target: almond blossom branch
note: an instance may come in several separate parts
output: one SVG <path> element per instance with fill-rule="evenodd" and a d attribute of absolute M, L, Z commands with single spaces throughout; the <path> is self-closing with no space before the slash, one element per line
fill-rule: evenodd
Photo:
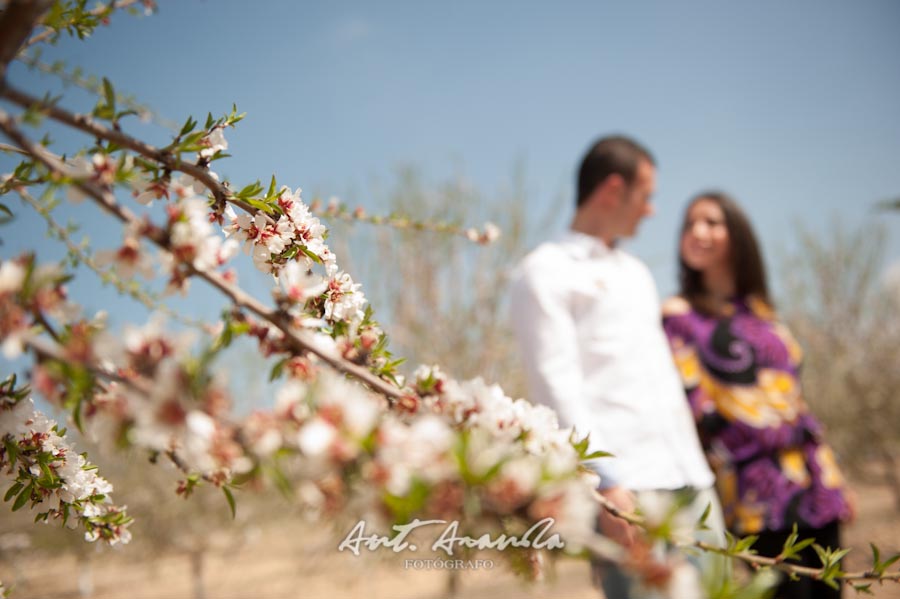
<path fill-rule="evenodd" d="M 432 222 L 416 220 L 406 215 L 398 214 L 393 214 L 386 216 L 367 214 L 361 206 L 351 211 L 344 205 L 338 202 L 336 198 L 332 198 L 323 209 L 321 200 L 315 199 L 310 205 L 310 211 L 317 216 L 324 218 L 335 218 L 351 223 L 362 222 L 374 225 L 387 226 L 402 230 L 425 231 L 460 236 L 472 242 L 486 245 L 492 243 L 500 237 L 500 229 L 492 223 L 486 222 L 482 231 L 472 227 L 463 227 L 445 222 Z"/>
<path fill-rule="evenodd" d="M 212 192 L 218 210 L 227 202 L 254 216 L 261 215 L 269 225 L 274 222 L 269 215 L 235 196 L 226 184 L 219 182 L 206 166 L 184 161 L 172 154 L 155 147 L 117 130 L 106 127 L 88 115 L 72 113 L 13 88 L 8 88 L 3 94 L 6 98 L 24 108 L 36 108 L 46 113 L 49 117 L 94 136 L 127 148 L 172 170 L 184 173 L 199 181 Z M 492 223 L 486 223 L 482 230 L 461 227 L 447 223 L 433 223 L 418 221 L 402 215 L 381 216 L 377 215 L 367 215 L 360 207 L 351 212 L 344 207 L 331 203 L 322 210 L 315 200 L 309 209 L 318 216 L 331 217 L 352 222 L 357 221 L 403 229 L 427 231 L 457 235 L 475 243 L 486 244 L 494 242 L 500 235 L 500 230 Z"/>
<path fill-rule="evenodd" d="M 45 74 L 56 76 L 66 84 L 70 84 L 102 97 L 104 93 L 102 85 L 94 75 L 85 77 L 80 69 L 76 68 L 71 72 L 66 72 L 64 63 L 60 61 L 49 64 L 41 60 L 36 51 L 33 55 L 21 51 L 17 58 L 18 61 Z M 115 100 L 135 112 L 140 120 L 151 120 L 163 127 L 177 132 L 178 124 L 162 116 L 149 107 L 135 101 L 133 97 L 116 93 Z"/>
<path fill-rule="evenodd" d="M 57 424 L 35 408 L 27 387 L 15 389 L 16 377 L 12 375 L 0 384 L 0 474 L 13 479 L 13 483 L 4 496 L 4 501 L 12 501 L 12 510 L 16 511 L 26 506 L 45 510 L 37 514 L 35 521 L 61 520 L 64 526 L 70 523 L 82 526 L 85 530 L 84 539 L 90 542 L 102 539 L 112 545 L 129 542 L 131 534 L 128 528 L 132 522 L 124 507 L 113 505 L 109 495 L 113 490 L 112 484 L 96 473 L 96 467 L 87 462 L 86 454 L 78 454 L 66 438 L 65 429 L 60 429 Z"/>
<path fill-rule="evenodd" d="M 146 0 L 120 0 L 106 5 L 102 5 L 86 13 L 81 16 L 102 17 L 107 16 L 116 10 L 128 7 L 139 2 L 147 4 Z M 56 33 L 61 29 L 75 24 L 75 19 L 71 19 L 60 26 L 56 28 L 52 27 L 45 27 L 44 31 L 35 35 L 29 39 L 22 47 L 27 48 L 33 45 L 44 41 Z M 151 1 L 150 6 L 154 5 Z"/>
<path fill-rule="evenodd" d="M 203 330 L 208 330 L 210 326 L 202 322 L 185 317 L 158 301 L 145 291 L 128 285 L 111 270 L 104 270 L 97 263 L 94 258 L 73 241 L 64 227 L 54 219 L 48 208 L 44 206 L 20 186 L 15 186 L 15 190 L 20 197 L 45 219 L 48 229 L 59 239 L 63 242 L 69 251 L 91 270 L 96 273 L 102 282 L 112 284 L 119 292 L 127 295 L 151 310 L 158 310 L 185 325 Z"/>
<path fill-rule="evenodd" d="M 755 567 L 771 567 L 790 574 L 794 574 L 816 579 L 821 579 L 825 572 L 825 568 L 813 568 L 790 563 L 776 557 L 768 557 L 745 551 L 735 552 L 727 548 L 700 541 L 694 541 L 690 545 L 704 551 L 723 555 L 738 559 Z M 621 510 L 600 493 L 595 491 L 595 498 L 602 508 L 611 514 L 633 525 L 646 528 L 647 524 L 644 518 L 637 514 Z M 859 571 L 840 573 L 833 578 L 849 581 L 885 581 L 900 582 L 900 572 L 886 573 L 878 573 L 871 571 Z"/>
<path fill-rule="evenodd" d="M 129 149 L 172 170 L 185 173 L 204 184 L 212 192 L 218 206 L 228 201 L 253 214 L 257 212 L 255 208 L 233 197 L 228 187 L 220 183 L 210 172 L 208 168 L 187 162 L 172 154 L 159 149 L 122 132 L 104 126 L 88 115 L 72 113 L 8 86 L 3 92 L 2 96 L 25 109 L 37 109 L 45 113 L 51 118 L 87 133 L 94 137 L 110 141 L 121 147 Z"/>
<path fill-rule="evenodd" d="M 136 376 L 124 377 L 96 364 L 84 361 L 79 364 L 97 377 L 120 384 L 144 397 L 149 398 L 152 391 L 150 382 Z M 72 358 L 66 354 L 65 349 L 58 345 L 54 346 L 40 339 L 32 338 L 25 341 L 25 345 L 31 349 L 39 358 L 60 361 L 68 361 Z M 178 455 L 175 450 L 169 450 L 164 453 L 174 465 L 185 474 L 194 474 L 188 465 Z M 222 482 L 208 473 L 200 473 L 199 475 L 202 479 L 215 484 Z M 109 386 L 101 380 L 97 380 L 96 384 L 101 392 L 110 392 Z"/>
<path fill-rule="evenodd" d="M 99 376 L 109 381 L 124 385 L 141 394 L 146 395 L 150 393 L 150 385 L 134 377 L 125 377 L 95 365 L 79 360 L 79 364 L 96 376 Z M 72 361 L 72 357 L 67 354 L 64 347 L 52 344 L 36 337 L 29 337 L 23 343 L 41 359 L 68 362 Z"/>
<path fill-rule="evenodd" d="M 405 396 L 398 388 L 372 374 L 369 370 L 317 346 L 304 335 L 293 328 L 284 316 L 277 311 L 266 306 L 236 286 L 231 284 L 220 274 L 211 270 L 199 270 L 190 263 L 183 264 L 192 275 L 202 278 L 225 295 L 237 307 L 249 310 L 270 323 L 283 332 L 286 338 L 296 351 L 315 355 L 340 372 L 354 377 L 390 399 L 399 400 Z M 113 193 L 89 181 L 73 181 L 73 185 L 122 222 L 132 226 L 160 248 L 172 252 L 172 246 L 166 233 L 158 227 L 143 222 L 129 210 L 118 203 Z M 48 168 L 55 178 L 67 176 L 66 167 L 58 157 L 26 137 L 15 125 L 11 117 L 0 110 L 0 127 L 7 136 Z"/>
<path fill-rule="evenodd" d="M 10 153 L 14 153 L 26 156 L 30 155 L 20 148 L 11 145 L 0 143 L 0 151 Z"/>

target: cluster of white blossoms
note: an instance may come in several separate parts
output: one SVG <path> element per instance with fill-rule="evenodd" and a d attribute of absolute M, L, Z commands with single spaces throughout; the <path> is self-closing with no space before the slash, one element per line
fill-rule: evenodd
<path fill-rule="evenodd" d="M 302 496 L 315 508 L 337 510 L 355 500 L 355 510 L 370 514 L 392 513 L 396 517 L 423 517 L 461 518 L 467 497 L 481 505 L 481 513 L 476 515 L 481 526 L 489 526 L 491 516 L 517 516 L 530 522 L 549 517 L 556 519 L 554 530 L 566 534 L 574 549 L 591 532 L 598 508 L 592 494 L 592 481 L 578 470 L 579 457 L 570 440 L 571 431 L 560 431 L 542 409 L 508 399 L 496 386 L 485 385 L 480 379 L 459 383 L 444 378 L 436 367 L 421 367 L 417 373 L 430 389 L 442 388 L 440 402 L 430 395 L 417 411 L 388 411 L 386 400 L 327 370 L 290 379 L 279 389 L 274 416 L 253 415 L 242 430 L 259 458 L 281 449 L 295 450 L 307 480 Z"/>
<path fill-rule="evenodd" d="M 14 359 L 23 352 L 27 340 L 32 334 L 30 316 L 35 310 L 52 317 L 64 325 L 72 322 L 80 313 L 80 308 L 68 300 L 65 288 L 61 282 L 64 277 L 64 271 L 57 265 L 35 265 L 30 258 L 23 258 L 4 261 L 0 264 L 0 350 L 7 359 Z"/>
<path fill-rule="evenodd" d="M 85 540 L 94 541 L 101 538 L 110 544 L 127 543 L 132 537 L 127 527 L 130 521 L 124 514 L 124 508 L 113 505 L 109 496 L 113 489 L 112 485 L 97 473 L 96 469 L 61 436 L 56 423 L 37 410 L 30 398 L 11 404 L 4 401 L 0 404 L 0 439 L 4 443 L 0 452 L 0 474 L 13 479 L 13 485 L 7 495 L 11 500 L 14 495 L 19 506 L 30 504 L 33 510 L 42 510 L 45 518 L 64 518 L 69 526 L 85 528 Z"/>
<path fill-rule="evenodd" d="M 220 268 L 242 246 L 258 269 L 275 277 L 278 285 L 273 294 L 280 312 L 291 316 L 291 325 L 308 329 L 313 348 L 354 361 L 397 383 L 400 399 L 392 403 L 325 366 L 311 353 L 297 352 L 281 324 L 235 310 L 233 321 L 223 323 L 220 333 L 236 331 L 257 338 L 261 354 L 281 357 L 284 381 L 272 412 L 256 412 L 241 420 L 232 419 L 226 384 L 193 360 L 191 339 L 165 331 L 157 320 L 115 337 L 98 321 L 73 326 L 62 343 L 66 358 L 93 376 L 98 390 L 84 400 L 89 428 L 171 457 L 179 467 L 217 485 L 228 484 L 236 473 L 257 476 L 290 463 L 291 472 L 300 473 L 303 498 L 328 513 L 348 509 L 406 519 L 420 515 L 463 518 L 468 500 L 480 506 L 480 522 L 500 522 L 497 517 L 512 516 L 523 521 L 555 518 L 558 530 L 573 534 L 572 542 L 592 531 L 597 509 L 591 484 L 579 468 L 580 455 L 570 430 L 560 430 L 552 410 L 507 397 L 499 387 L 480 380 L 454 381 L 435 367 L 420 367 L 407 388 L 400 377 L 380 372 L 386 356 L 369 357 L 383 341 L 381 331 L 366 318 L 366 299 L 360 285 L 341 269 L 326 242 L 327 229 L 301 200 L 301 191 L 285 187 L 251 203 L 254 211 L 238 214 L 231 203 L 218 207 L 202 184 L 190 177 L 145 169 L 135 161 L 96 154 L 77 161 L 78 176 L 109 188 L 118 183 L 130 184 L 133 197 L 142 205 L 165 199 L 166 223 L 158 227 L 145 220 L 126 224 L 123 247 L 99 254 L 99 262 L 113 266 L 124 279 L 150 270 L 143 237 L 161 241 L 160 261 L 171 288 L 184 291 L 191 274 Z M 62 397 L 70 382 L 60 371 L 38 365 L 34 371 L 39 390 L 53 400 Z M 21 304 L 24 276 L 15 267 L 0 266 L 0 300 Z M 202 138 L 200 158 L 210 158 L 228 146 L 218 126 Z M 31 325 L 32 306 L 26 306 L 12 325 L 0 318 L 2 338 Z M 489 226 L 482 241 L 494 240 L 499 231 Z"/>
<path fill-rule="evenodd" d="M 367 300 L 359 284 L 347 273 L 339 269 L 335 256 L 326 243 L 327 229 L 301 199 L 301 190 L 283 186 L 271 200 L 272 215 L 261 209 L 238 213 L 230 203 L 226 205 L 222 215 L 225 221 L 220 232 L 213 223 L 219 219 L 210 210 L 209 190 L 199 181 L 188 175 L 165 175 L 137 166 L 129 155 L 117 161 L 107 154 L 95 153 L 89 156 L 79 155 L 67 162 L 72 179 L 87 181 L 110 188 L 119 180 L 130 186 L 132 195 L 140 204 L 149 205 L 158 199 L 165 199 L 167 222 L 163 228 L 157 229 L 146 221 L 126 224 L 123 244 L 118 248 L 98 251 L 95 257 L 98 267 L 108 266 L 122 279 L 131 279 L 136 273 L 149 280 L 153 276 L 154 261 L 141 238 L 163 231 L 169 247 L 158 252 L 159 269 L 169 278 L 166 292 L 186 293 L 191 274 L 185 265 L 203 273 L 225 266 L 241 246 L 259 270 L 273 275 L 282 287 L 280 298 L 289 300 L 291 313 L 301 326 L 317 329 L 339 322 L 347 323 L 346 333 L 353 339 L 364 316 Z M 208 157 L 227 147 L 222 127 L 214 127 L 201 141 L 200 157 Z M 234 271 L 226 271 L 225 280 L 235 281 Z M 322 301 L 312 306 L 306 306 L 308 301 L 321 297 Z M 84 199 L 82 192 L 74 187 L 78 200 Z M 218 182 L 219 176 L 209 170 L 211 177 Z M 324 272 L 315 271 L 320 264 Z"/>
<path fill-rule="evenodd" d="M 327 230 L 317 217 L 311 214 L 308 207 L 301 199 L 301 189 L 292 192 L 288 187 L 282 187 L 277 198 L 277 204 L 280 214 L 277 218 L 271 217 L 260 211 L 253 215 L 245 213 L 237 214 L 231 206 L 226 207 L 225 213 L 230 222 L 225 227 L 225 231 L 244 243 L 244 252 L 251 256 L 256 267 L 263 272 L 278 275 L 282 267 L 295 258 L 310 269 L 316 261 L 323 264 L 328 275 L 334 275 L 337 271 L 335 257 L 325 242 Z"/>
<path fill-rule="evenodd" d="M 225 381 L 214 378 L 197 385 L 185 365 L 189 362 L 195 335 L 188 331 L 177 334 L 165 330 L 163 319 L 154 319 L 142 327 L 127 326 L 122 338 L 105 333 L 96 335 L 92 341 L 94 353 L 107 372 L 118 372 L 136 384 L 108 383 L 104 392 L 94 397 L 94 404 L 99 418 L 93 419 L 99 430 L 109 430 L 111 418 L 115 427 L 124 428 L 128 441 L 136 446 L 164 453 L 173 452 L 185 468 L 226 482 L 234 472 L 246 472 L 252 466 L 233 442 L 230 426 L 224 419 L 230 407 Z"/>
<path fill-rule="evenodd" d="M 559 459 L 564 459 L 570 450 L 574 453 L 571 441 L 572 429 L 560 429 L 555 411 L 545 406 L 532 404 L 524 399 L 511 400 L 498 385 L 487 385 L 480 377 L 463 383 L 449 378 L 438 366 L 420 365 L 414 373 L 415 386 L 425 403 L 435 411 L 447 415 L 456 423 L 466 423 L 471 427 L 483 428 L 496 438 L 507 440 L 521 440 L 528 451 L 535 454 L 557 451 L 563 452 Z"/>
<path fill-rule="evenodd" d="M 94 255 L 95 264 L 100 268 L 111 267 L 119 277 L 125 280 L 130 280 L 137 274 L 148 280 L 155 276 L 154 263 L 150 254 L 144 250 L 141 240 L 139 226 L 129 225 L 124 229 L 122 246 L 114 250 L 98 250 Z"/>
<path fill-rule="evenodd" d="M 558 529 L 576 539 L 583 538 L 592 528 L 598 508 L 591 493 L 596 484 L 593 472 L 579 472 L 580 457 L 573 444 L 573 430 L 560 429 L 554 412 L 545 406 L 531 404 L 523 399 L 514 400 L 507 396 L 498 385 L 487 385 L 481 378 L 460 382 L 450 379 L 436 366 L 421 366 L 414 372 L 415 386 L 432 413 L 441 414 L 458 429 L 467 431 L 466 461 L 471 473 L 486 480 L 488 502 L 501 514 L 528 505 L 532 516 L 555 518 Z"/>
<path fill-rule="evenodd" d="M 222 266 L 236 254 L 239 246 L 237 242 L 231 239 L 226 239 L 216 232 L 209 220 L 207 201 L 198 197 L 186 197 L 167 204 L 168 223 L 167 228 L 170 251 L 161 252 L 163 271 L 175 280 L 179 280 L 176 271 L 180 264 L 189 264 L 198 271 L 210 271 Z"/>
<path fill-rule="evenodd" d="M 130 186 L 132 195 L 138 203 L 149 206 L 157 199 L 166 199 L 167 222 L 164 230 L 172 251 L 160 251 L 158 260 L 162 272 L 170 278 L 167 292 L 179 291 L 185 293 L 189 278 L 182 265 L 189 265 L 199 271 L 209 271 L 221 267 L 237 253 L 238 242 L 227 238 L 213 227 L 210 221 L 206 186 L 187 174 L 159 176 L 136 166 L 133 158 L 129 154 L 118 160 L 104 153 L 94 153 L 89 157 L 79 154 L 66 162 L 67 174 L 75 180 L 89 182 L 110 190 L 118 180 Z M 115 249 L 97 251 L 95 258 L 98 267 L 110 266 L 121 279 L 131 279 L 137 273 L 147 279 L 154 277 L 154 260 L 140 238 L 153 230 L 148 223 L 132 222 L 125 226 L 123 246 Z M 208 147 L 219 149 L 227 146 L 219 127 L 208 136 L 215 138 Z M 70 186 L 68 195 L 73 202 L 82 202 L 86 195 L 76 186 Z M 210 170 L 210 176 L 218 181 L 218 176 Z"/>

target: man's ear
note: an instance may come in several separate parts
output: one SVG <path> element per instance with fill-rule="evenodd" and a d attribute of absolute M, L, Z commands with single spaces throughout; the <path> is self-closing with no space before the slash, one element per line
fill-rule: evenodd
<path fill-rule="evenodd" d="M 597 186 L 595 192 L 598 197 L 598 201 L 604 205 L 610 207 L 617 206 L 623 196 L 623 192 L 626 187 L 625 179 L 619 173 L 613 173 L 606 177 L 601 184 Z"/>

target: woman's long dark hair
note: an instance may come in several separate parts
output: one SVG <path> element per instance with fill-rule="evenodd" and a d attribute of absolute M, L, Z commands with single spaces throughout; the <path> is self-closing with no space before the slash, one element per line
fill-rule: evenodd
<path fill-rule="evenodd" d="M 681 257 L 681 240 L 687 228 L 690 209 L 700 200 L 709 200 L 718 205 L 723 213 L 730 244 L 729 254 L 732 272 L 735 279 L 735 290 L 737 297 L 747 300 L 753 298 L 764 302 L 767 307 L 773 307 L 768 291 L 765 267 L 757 239 L 749 220 L 743 211 L 731 197 L 721 191 L 705 191 L 695 196 L 686 208 L 679 237 L 679 274 L 680 294 L 698 311 L 709 313 L 717 311 L 712 298 L 704 286 L 701 272 L 690 268 Z"/>

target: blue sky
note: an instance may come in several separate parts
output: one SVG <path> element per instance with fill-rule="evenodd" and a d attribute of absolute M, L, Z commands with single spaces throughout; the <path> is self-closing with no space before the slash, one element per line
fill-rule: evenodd
<path fill-rule="evenodd" d="M 103 77 L 178 123 L 188 115 L 222 114 L 234 103 L 249 116 L 228 136 L 232 157 L 216 167 L 237 184 L 276 174 L 282 183 L 364 204 L 367 186 L 375 179 L 386 180 L 399 164 L 417 164 L 432 180 L 443 181 L 461 172 L 488 195 L 508 185 L 515 161 L 523 160 L 533 212 L 542 216 L 557 203 L 563 223 L 570 218 L 572 181 L 580 155 L 594 138 L 607 132 L 627 132 L 651 147 L 659 160 L 658 211 L 629 246 L 650 265 L 662 293 L 673 292 L 675 231 L 687 198 L 701 189 L 718 186 L 741 200 L 760 233 L 771 268 L 777 272 L 780 252 L 792 249 L 797 222 L 827 236 L 832 222 L 888 227 L 890 263 L 900 260 L 900 213 L 873 213 L 874 202 L 900 196 L 900 4 L 893 0 L 852 3 L 835 0 L 735 2 L 702 1 L 572 2 L 262 2 L 161 0 L 158 14 L 143 19 L 119 15 L 86 42 L 66 39 L 44 53 Z M 41 222 L 23 212 L 17 226 L 0 230 L 4 258 L 43 234 Z M 9 75 L 14 84 L 35 91 L 52 88 L 53 80 L 18 67 Z M 99 248 L 108 237 L 104 224 L 87 225 Z M 164 137 L 149 126 L 145 135 L 158 144 Z M 10 170 L 11 158 L 0 155 L 2 171 Z"/>

